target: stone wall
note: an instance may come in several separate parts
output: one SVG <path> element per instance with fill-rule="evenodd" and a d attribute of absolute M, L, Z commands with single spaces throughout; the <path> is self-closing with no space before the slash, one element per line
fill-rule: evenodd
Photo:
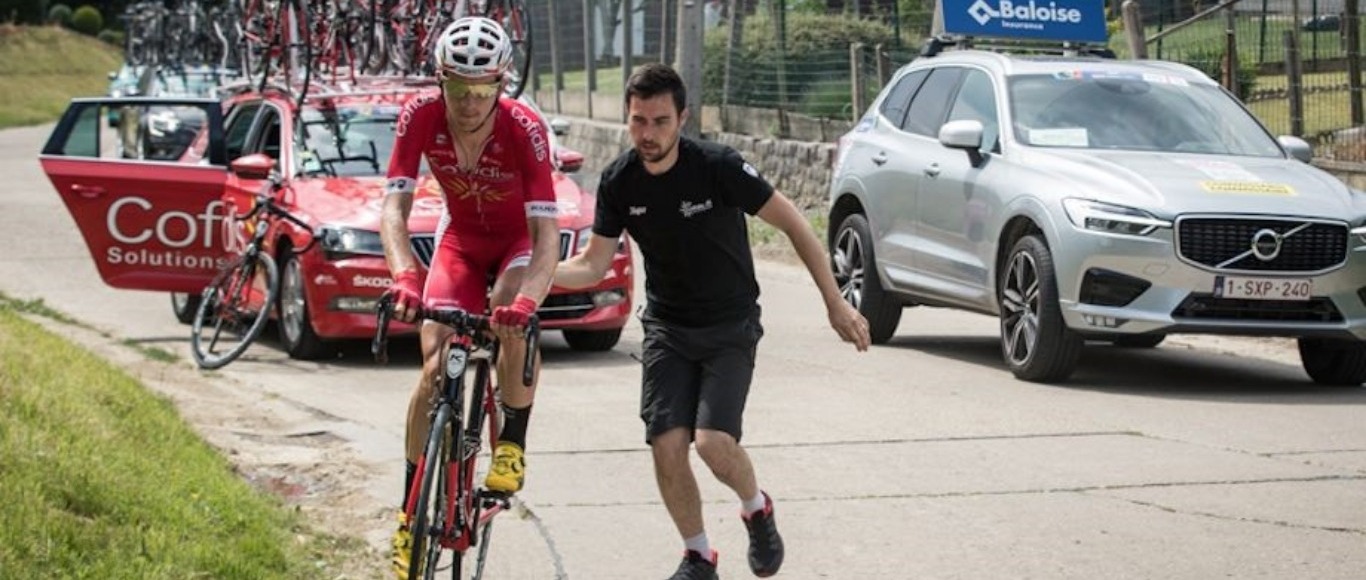
<path fill-rule="evenodd" d="M 708 136 L 713 140 L 734 147 L 776 187 L 790 198 L 802 209 L 824 208 L 827 200 L 835 149 L 834 143 L 781 140 L 726 133 Z M 595 174 L 619 154 L 631 146 L 625 125 L 571 117 L 569 134 L 562 138 L 564 145 L 585 154 L 584 171 Z M 1325 160 L 1315 160 L 1315 165 L 1333 174 L 1358 190 L 1366 191 L 1366 165 Z M 595 188 L 596 181 L 586 184 Z"/>
<path fill-rule="evenodd" d="M 708 136 L 713 140 L 733 147 L 761 172 L 768 181 L 790 198 L 801 209 L 822 208 L 827 200 L 835 147 L 832 143 L 788 141 L 733 134 L 718 134 Z M 583 172 L 595 174 L 632 144 L 624 124 L 566 117 L 570 122 L 569 133 L 561 138 L 564 146 L 582 152 L 585 157 Z M 594 182 L 585 185 L 596 187 Z"/>

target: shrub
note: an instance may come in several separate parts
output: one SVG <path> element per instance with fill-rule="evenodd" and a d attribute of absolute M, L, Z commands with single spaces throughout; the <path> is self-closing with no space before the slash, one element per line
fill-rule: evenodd
<path fill-rule="evenodd" d="M 830 78 L 845 78 L 844 86 L 848 87 L 849 45 L 856 41 L 869 46 L 892 43 L 892 30 L 883 23 L 840 15 L 793 13 L 787 19 L 786 66 L 784 70 L 788 105 L 808 101 L 808 88 L 817 84 L 829 85 Z M 778 73 L 784 55 L 779 55 L 773 21 L 766 15 L 758 14 L 745 19 L 741 45 L 731 55 L 731 90 L 729 102 L 757 107 L 775 108 L 780 104 Z M 729 26 L 720 26 L 708 32 L 704 43 L 703 98 L 704 104 L 717 104 L 721 102 Z M 827 86 L 822 90 L 829 95 L 838 94 L 838 89 Z M 817 101 L 828 101 L 829 97 L 820 97 Z M 817 108 L 828 109 L 831 105 L 825 104 Z"/>
<path fill-rule="evenodd" d="M 113 46 L 122 47 L 124 40 L 124 33 L 113 29 L 105 29 L 100 31 L 97 37 L 99 40 Z"/>
<path fill-rule="evenodd" d="M 104 27 L 103 19 L 98 9 L 90 5 L 82 5 L 75 10 L 71 17 L 71 28 L 83 34 L 94 36 Z"/>
<path fill-rule="evenodd" d="M 1176 60 L 1198 69 L 1217 82 L 1222 82 L 1224 63 L 1224 51 L 1219 49 L 1197 49 L 1189 52 Z M 1256 86 L 1258 69 L 1256 63 L 1245 55 L 1239 54 L 1239 66 L 1236 72 L 1236 88 L 1233 92 L 1241 100 L 1246 100 L 1252 93 Z"/>
<path fill-rule="evenodd" d="M 52 5 L 47 14 L 47 23 L 57 25 L 68 26 L 72 18 L 72 12 L 71 8 L 64 4 L 59 4 Z"/>

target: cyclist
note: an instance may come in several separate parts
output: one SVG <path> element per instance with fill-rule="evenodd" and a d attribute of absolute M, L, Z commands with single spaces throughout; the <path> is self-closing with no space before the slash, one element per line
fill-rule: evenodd
<path fill-rule="evenodd" d="M 628 230 L 643 255 L 646 275 L 647 306 L 641 318 L 644 332 L 641 413 L 662 499 L 684 542 L 684 558 L 673 577 L 677 580 L 706 580 L 716 577 L 716 552 L 711 549 L 705 532 L 698 487 L 689 463 L 689 445 L 695 440 L 697 452 L 718 479 L 737 494 L 750 540 L 748 560 L 752 572 L 761 577 L 778 573 L 785 550 L 774 519 L 772 498 L 759 487 L 750 458 L 739 444 L 744 409 L 754 367 L 757 344 L 763 333 L 755 274 L 744 214 L 755 215 L 786 233 L 824 299 L 829 322 L 839 336 L 863 352 L 870 342 L 866 320 L 840 294 L 818 238 L 796 208 L 732 148 L 680 136 L 680 127 L 687 118 L 685 87 L 676 72 L 665 64 L 642 65 L 628 80 L 626 91 L 629 130 L 634 146 L 602 171 L 592 236 L 584 252 L 558 266 L 554 283 L 571 289 L 595 285 L 609 270 L 619 235 Z"/>
<path fill-rule="evenodd" d="M 520 387 L 525 348 L 522 330 L 547 294 L 558 259 L 557 205 L 553 191 L 549 143 L 537 112 L 521 102 L 501 96 L 512 58 L 512 43 L 499 23 L 483 17 L 464 17 L 445 28 L 433 48 L 440 93 L 423 93 L 406 102 L 397 124 L 382 213 L 381 236 L 393 280 L 390 290 L 398 320 L 413 321 L 421 308 L 457 307 L 477 314 L 492 303 L 492 329 L 501 341 L 497 366 L 498 384 L 518 386 L 502 389 L 503 424 L 484 486 L 494 492 L 513 493 L 523 488 L 526 433 L 535 387 Z M 407 414 L 404 508 L 407 504 L 416 464 L 424 446 L 440 349 L 454 329 L 427 321 L 419 331 L 424 366 Z M 437 242 L 425 284 L 410 248 L 407 224 L 423 156 L 442 192 L 446 208 L 437 231 Z M 393 567 L 399 578 L 407 577 L 410 537 L 404 509 L 400 509 L 399 528 L 395 533 Z"/>

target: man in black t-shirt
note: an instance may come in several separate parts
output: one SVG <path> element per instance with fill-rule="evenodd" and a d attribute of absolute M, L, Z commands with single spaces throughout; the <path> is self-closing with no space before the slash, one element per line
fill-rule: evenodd
<path fill-rule="evenodd" d="M 866 320 L 841 297 L 820 242 L 801 213 L 732 148 L 680 136 L 679 129 L 687 116 L 684 84 L 674 70 L 663 64 L 642 65 L 628 80 L 626 92 L 629 128 L 635 148 L 622 154 L 603 171 L 598 193 L 593 234 L 584 252 L 557 267 L 555 285 L 578 289 L 598 283 L 609 269 L 621 235 L 629 231 L 644 259 L 647 306 L 641 318 L 644 332 L 641 411 L 663 501 L 685 543 L 684 558 L 673 579 L 704 580 L 716 577 L 716 552 L 711 549 L 704 530 L 700 494 L 689 461 L 689 444 L 695 439 L 698 454 L 721 482 L 738 494 L 750 540 L 748 562 L 755 575 L 773 576 L 783 563 L 783 545 L 774 520 L 772 499 L 759 488 L 750 459 L 740 444 L 743 413 L 753 373 L 757 344 L 763 333 L 753 259 L 748 241 L 745 214 L 754 215 L 785 232 L 809 271 L 824 300 L 830 324 L 842 339 L 865 351 L 870 341 Z"/>

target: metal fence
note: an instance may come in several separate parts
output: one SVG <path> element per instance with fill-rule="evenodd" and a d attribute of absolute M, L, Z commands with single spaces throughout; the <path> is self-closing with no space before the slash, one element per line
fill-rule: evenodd
<path fill-rule="evenodd" d="M 705 37 L 702 129 L 818 141 L 833 141 L 856 119 L 892 72 L 914 58 L 921 42 L 930 35 L 932 0 L 899 0 L 895 2 L 802 2 L 794 0 L 682 0 L 704 2 Z M 1140 10 L 1149 57 L 1188 63 L 1228 85 L 1275 134 L 1297 134 L 1315 143 L 1322 157 L 1366 161 L 1366 135 L 1363 131 L 1359 33 L 1365 24 L 1356 0 L 1162 0 L 1143 2 Z M 560 113 L 614 121 L 623 120 L 623 77 L 637 64 L 654 61 L 674 62 L 679 0 L 530 0 L 534 21 L 534 89 L 543 107 Z M 1122 58 L 1128 55 L 1124 34 L 1119 28 L 1120 0 L 1109 0 L 1113 19 L 1111 45 Z M 742 34 L 732 39 L 731 24 L 739 20 Z M 781 4 L 790 8 L 779 16 L 775 8 Z M 1234 46 L 1232 64 L 1226 57 Z"/>

